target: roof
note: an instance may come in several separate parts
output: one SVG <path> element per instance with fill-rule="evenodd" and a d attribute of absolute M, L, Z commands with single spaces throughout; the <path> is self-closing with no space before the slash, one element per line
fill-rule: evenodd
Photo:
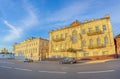
<path fill-rule="evenodd" d="M 120 38 L 120 34 L 119 34 L 115 36 L 115 40 L 117 38 Z"/>
<path fill-rule="evenodd" d="M 76 20 L 70 24 L 70 27 L 72 27 L 82 24 L 77 20 Z"/>
<path fill-rule="evenodd" d="M 46 40 L 44 41 L 48 41 L 50 40 L 40 37 L 31 37 L 29 38 L 28 38 L 21 42 L 17 43 L 14 44 L 14 45 L 23 43 L 27 41 L 31 41 L 37 39 Z"/>
<path fill-rule="evenodd" d="M 84 24 L 89 23 L 96 21 L 107 19 L 110 19 L 110 16 L 108 14 L 103 17 L 104 18 L 93 19 L 89 21 L 87 20 L 84 22 L 80 22 L 77 20 L 76 20 L 70 24 L 70 25 L 66 27 L 65 25 L 65 27 L 53 30 L 52 29 L 49 33 L 56 31 L 65 29 L 73 27 Z"/>

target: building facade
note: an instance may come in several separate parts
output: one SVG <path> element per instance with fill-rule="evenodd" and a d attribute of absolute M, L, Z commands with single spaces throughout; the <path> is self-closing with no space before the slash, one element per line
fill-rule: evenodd
<path fill-rule="evenodd" d="M 5 48 L 3 48 L 2 47 L 1 52 L 7 53 L 9 51 Z"/>
<path fill-rule="evenodd" d="M 120 34 L 116 36 L 115 39 L 115 45 L 117 57 L 120 57 Z"/>
<path fill-rule="evenodd" d="M 99 59 L 112 58 L 116 55 L 115 52 L 115 48 L 113 34 L 112 28 L 110 20 L 110 16 L 108 15 L 106 15 L 102 18 L 97 19 L 93 19 L 90 21 L 80 22 L 77 20 L 73 22 L 73 23 L 66 27 L 60 28 L 56 30 L 52 30 L 49 32 L 50 36 L 49 49 L 49 57 L 55 57 L 57 58 L 62 57 L 76 57 L 78 59 L 90 58 L 93 59 Z"/>
<path fill-rule="evenodd" d="M 25 41 L 18 43 L 14 44 L 13 49 L 16 57 L 17 56 L 25 56 L 23 57 L 28 58 L 36 61 L 45 59 L 46 57 L 47 59 L 49 52 L 48 54 L 49 46 L 49 41 L 46 39 L 44 39 L 40 37 L 36 38 L 32 37 L 33 38 L 26 39 Z"/>

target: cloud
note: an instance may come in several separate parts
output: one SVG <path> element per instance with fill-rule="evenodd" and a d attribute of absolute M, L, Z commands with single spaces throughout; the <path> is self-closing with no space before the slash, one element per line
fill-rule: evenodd
<path fill-rule="evenodd" d="M 20 21 L 21 26 L 23 26 L 23 27 L 28 29 L 28 27 L 31 28 L 29 27 L 34 27 L 35 24 L 36 26 L 39 22 L 39 16 L 40 15 L 36 14 L 40 12 L 36 9 L 38 8 L 36 8 L 31 4 L 30 3 L 28 0 L 23 0 L 24 5 L 23 5 L 25 10 L 27 11 L 27 15 L 29 16 L 27 16 L 21 20 Z"/>
<path fill-rule="evenodd" d="M 30 29 L 39 23 L 39 21 L 38 17 L 37 12 L 33 5 L 32 6 L 29 2 L 25 2 L 23 6 L 24 6 L 25 11 L 26 9 L 26 14 L 25 12 L 26 16 L 25 17 L 15 22 L 13 22 L 13 24 L 10 23 L 6 20 L 4 20 L 4 24 L 8 26 L 9 28 L 8 32 L 4 37 L 3 39 L 5 39 L 3 40 L 7 42 L 14 41 L 23 37 L 24 36 L 23 33 L 27 32 L 25 31 Z"/>
<path fill-rule="evenodd" d="M 4 37 L 4 41 L 12 41 L 17 39 L 21 37 L 22 33 L 22 29 L 20 28 L 15 28 L 17 27 L 9 23 L 5 20 L 4 19 L 4 24 L 8 26 L 10 28 L 8 34 Z"/>
<path fill-rule="evenodd" d="M 20 19 L 21 23 L 21 26 L 25 27 L 23 28 L 33 27 L 33 26 L 38 24 L 39 22 L 37 15 L 31 10 L 28 10 L 28 16 L 21 20 Z"/>
<path fill-rule="evenodd" d="M 91 0 L 87 2 L 85 1 L 76 1 L 72 3 L 70 3 L 66 5 L 65 5 L 61 8 L 54 12 L 51 12 L 48 17 L 47 17 L 44 19 L 46 23 L 51 24 L 53 24 L 53 26 L 58 27 L 64 26 L 67 25 L 77 19 L 83 17 L 81 18 L 85 18 L 87 16 L 83 14 L 86 13 L 86 9 L 87 11 L 90 7 L 91 9 L 91 6 L 94 0 Z"/>
<path fill-rule="evenodd" d="M 120 15 L 119 17 L 120 12 L 120 10 L 119 12 L 120 7 L 119 3 L 115 3 L 117 2 L 113 3 L 112 2 L 112 6 L 110 5 L 106 5 L 108 6 L 104 7 L 104 9 L 98 9 L 102 7 L 100 6 L 103 6 L 107 4 L 105 2 L 104 5 L 97 4 L 98 6 L 96 10 L 92 15 L 91 13 L 87 16 L 90 17 L 95 17 L 98 18 L 98 17 L 102 18 L 100 17 L 106 14 L 110 14 L 112 26 L 112 28 L 114 36 L 115 36 L 120 33 L 118 29 L 120 28 L 119 24 L 120 26 Z M 92 10 L 94 10 L 93 7 Z M 108 3 L 108 2 L 107 1 L 107 3 Z"/>

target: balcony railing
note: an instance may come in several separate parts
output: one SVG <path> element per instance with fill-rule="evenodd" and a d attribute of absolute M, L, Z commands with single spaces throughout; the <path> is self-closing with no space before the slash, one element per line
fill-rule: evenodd
<path fill-rule="evenodd" d="M 99 44 L 101 45 L 94 45 L 90 46 L 89 44 L 88 49 L 95 49 L 107 47 L 103 44 Z"/>
<path fill-rule="evenodd" d="M 53 49 L 53 52 L 66 52 L 68 50 L 62 49 L 57 50 Z"/>
<path fill-rule="evenodd" d="M 105 33 L 104 32 L 100 30 L 96 31 L 92 31 L 87 33 L 88 36 L 97 35 Z"/>
<path fill-rule="evenodd" d="M 65 38 L 57 38 L 52 40 L 55 42 L 58 42 L 65 41 Z"/>

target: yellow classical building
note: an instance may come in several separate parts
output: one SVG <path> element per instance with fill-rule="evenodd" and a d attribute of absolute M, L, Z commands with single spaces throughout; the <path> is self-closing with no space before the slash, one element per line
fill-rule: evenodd
<path fill-rule="evenodd" d="M 14 44 L 13 49 L 16 57 L 19 56 L 25 56 L 23 57 L 28 58 L 36 61 L 45 59 L 46 57 L 47 59 L 49 52 L 48 54 L 49 46 L 49 41 L 46 39 L 44 39 L 40 37 L 36 38 L 33 37 L 29 38 L 22 42 Z"/>
<path fill-rule="evenodd" d="M 49 47 L 49 57 L 57 57 L 55 58 L 62 57 L 75 57 L 79 59 L 89 58 L 93 59 L 97 59 L 112 58 L 115 56 L 115 48 L 113 35 L 112 26 L 110 21 L 110 17 L 109 15 L 105 15 L 103 18 L 95 19 L 89 20 L 91 21 L 80 22 L 77 20 L 73 22 L 73 23 L 66 27 L 60 28 L 56 30 L 52 30 L 49 32 L 50 36 Z"/>

